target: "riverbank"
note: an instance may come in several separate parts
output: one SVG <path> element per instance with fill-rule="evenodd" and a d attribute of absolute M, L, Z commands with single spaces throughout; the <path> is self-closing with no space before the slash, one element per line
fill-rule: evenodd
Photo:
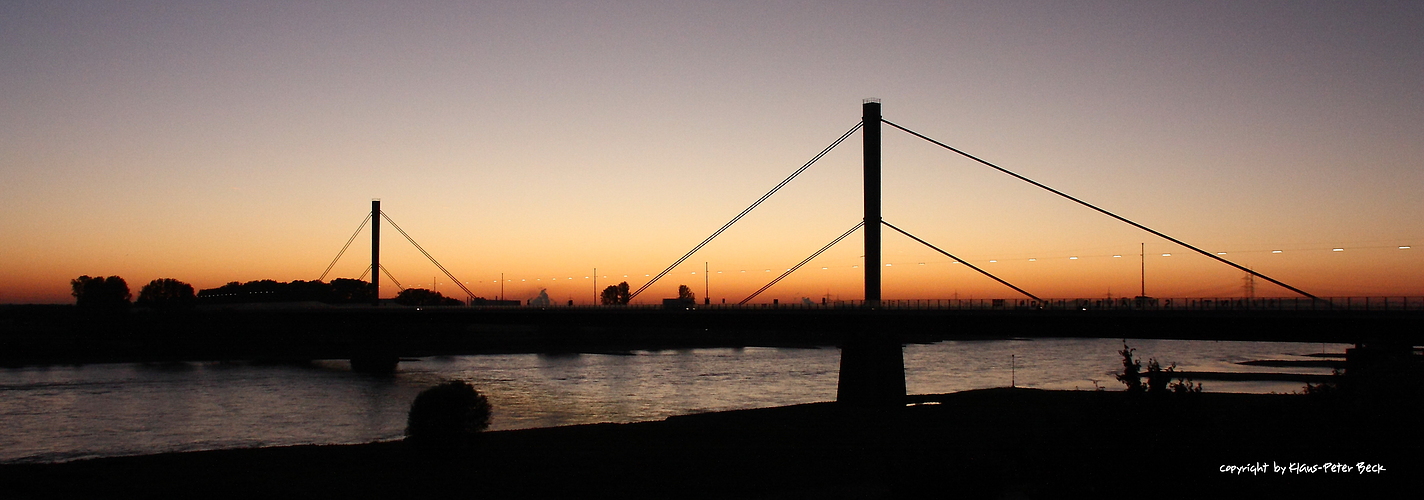
<path fill-rule="evenodd" d="M 1421 415 L 1417 405 L 1396 402 L 1368 405 L 1293 395 L 1193 394 L 1151 399 L 1117 392 L 992 389 L 913 398 L 922 404 L 886 410 L 853 408 L 827 403 L 682 416 L 656 422 L 589 425 L 486 433 L 473 454 L 455 458 L 430 458 L 399 443 L 230 450 L 100 459 L 58 464 L 0 466 L 0 498 L 23 498 L 223 496 L 236 497 L 294 496 L 374 498 L 453 493 L 483 498 L 580 497 L 665 498 L 1047 498 L 1078 490 L 1098 495 L 1168 498 L 1208 494 L 1227 497 L 1380 493 L 1417 476 L 1424 461 L 1414 427 Z M 1327 463 L 1379 464 L 1384 472 L 1290 472 L 1291 463 L 1317 467 Z M 1264 464 L 1265 472 L 1223 473 L 1222 467 Z"/>

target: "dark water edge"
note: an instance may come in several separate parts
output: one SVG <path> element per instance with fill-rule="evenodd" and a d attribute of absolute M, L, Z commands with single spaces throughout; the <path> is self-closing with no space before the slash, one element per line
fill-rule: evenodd
<path fill-rule="evenodd" d="M 398 442 L 211 451 L 100 459 L 48 465 L 0 464 L 0 498 L 217 496 L 221 497 L 290 496 L 373 498 L 449 494 L 486 498 L 1061 498 L 1066 493 L 1161 498 L 1223 497 L 1227 498 L 1356 497 L 1399 491 L 1424 465 L 1413 429 L 1421 414 L 1417 402 L 1391 401 L 1364 403 L 1288 395 L 1200 394 L 1150 399 L 1119 392 L 990 389 L 921 397 L 917 406 L 876 410 L 825 403 L 680 416 L 656 422 L 587 425 L 486 433 L 469 455 L 431 458 Z M 1319 466 L 1328 463 L 1380 465 L 1383 472 L 1275 472 L 1272 467 Z M 1224 473 L 1222 467 L 1265 464 L 1268 472 Z"/>

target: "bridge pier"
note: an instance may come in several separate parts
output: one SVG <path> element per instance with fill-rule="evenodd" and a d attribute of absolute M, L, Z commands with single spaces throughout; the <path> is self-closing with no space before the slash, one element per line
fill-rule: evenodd
<path fill-rule="evenodd" d="M 869 407 L 898 407 L 904 405 L 906 390 L 902 346 L 895 335 L 872 329 L 848 334 L 842 344 L 837 396 L 837 403 Z"/>

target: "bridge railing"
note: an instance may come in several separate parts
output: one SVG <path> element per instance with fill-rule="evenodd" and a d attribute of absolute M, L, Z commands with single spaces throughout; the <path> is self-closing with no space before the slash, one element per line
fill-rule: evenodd
<path fill-rule="evenodd" d="M 1166 311 L 1229 311 L 1233 310 L 1272 311 L 1348 310 L 1353 311 L 1424 311 L 1424 297 L 1392 296 L 1367 296 L 1363 297 L 1334 297 L 1317 300 L 1306 298 L 1217 298 L 1207 297 L 1151 298 L 1049 299 L 1042 302 L 1023 299 L 954 299 L 932 300 L 882 300 L 882 307 L 889 309 L 929 309 L 1014 310 L 1038 309 L 1055 310 L 1143 310 Z"/>
<path fill-rule="evenodd" d="M 1084 310 L 1205 311 L 1424 311 L 1424 296 L 1366 296 L 1362 297 L 1333 297 L 1314 300 L 1307 298 L 1221 298 L 1199 297 L 1165 298 L 1077 298 L 1037 301 L 1026 299 L 925 299 L 882 300 L 879 308 L 895 310 Z M 719 303 L 690 305 L 689 309 L 714 310 L 748 310 L 771 309 L 798 310 L 859 309 L 864 307 L 864 301 L 858 300 L 804 300 L 743 305 Z M 581 305 L 551 305 L 549 309 L 611 308 L 630 309 L 666 309 L 662 304 L 637 304 L 621 306 Z"/>

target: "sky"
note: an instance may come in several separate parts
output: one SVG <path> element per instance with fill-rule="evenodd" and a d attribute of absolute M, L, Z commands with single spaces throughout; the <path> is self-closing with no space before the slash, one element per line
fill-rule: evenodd
<path fill-rule="evenodd" d="M 859 122 L 862 98 L 880 98 L 887 119 L 1319 296 L 1424 295 L 1424 36 L 1424 4 L 1417 2 L 539 2 L 200 2 L 16 2 L 0 3 L 0 193 L 9 206 L 0 217 L 0 303 L 70 303 L 69 280 L 81 275 L 121 275 L 135 292 L 151 279 L 176 278 L 201 289 L 258 279 L 317 280 L 379 197 L 385 213 L 478 296 L 510 298 L 527 299 L 545 288 L 552 299 L 588 303 L 601 287 L 625 280 L 637 289 Z M 1238 297 L 1246 293 L 1245 274 L 886 126 L 882 133 L 884 219 L 1041 297 L 1108 297 L 1148 295 Z M 674 295 L 680 283 L 716 301 L 738 302 L 861 220 L 861 140 L 857 133 L 638 298 L 646 303 Z M 883 238 L 885 299 L 1014 298 L 1017 293 L 887 229 Z M 863 237 L 857 232 L 754 300 L 862 299 Z M 465 294 L 387 224 L 382 230 L 382 263 L 402 285 Z M 368 228 L 325 279 L 360 276 L 369 262 Z M 1296 296 L 1257 279 L 1257 296 Z M 382 297 L 398 291 L 383 277 Z"/>

